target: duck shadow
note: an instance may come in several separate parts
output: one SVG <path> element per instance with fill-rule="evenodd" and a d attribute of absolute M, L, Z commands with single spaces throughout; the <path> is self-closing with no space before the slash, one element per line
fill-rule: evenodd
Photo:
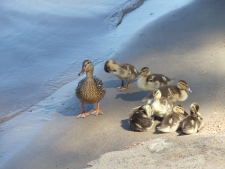
<path fill-rule="evenodd" d="M 183 133 L 181 128 L 180 128 L 175 132 L 177 132 L 177 136 L 187 136 L 187 134 Z"/>
<path fill-rule="evenodd" d="M 155 116 L 154 121 L 159 121 L 161 123 L 163 120 L 163 118 Z"/>
<path fill-rule="evenodd" d="M 122 100 L 129 101 L 139 101 L 141 100 L 148 95 L 149 92 L 143 91 L 138 91 L 140 92 L 126 93 L 117 94 L 115 99 L 117 99 L 121 98 Z"/>
<path fill-rule="evenodd" d="M 82 111 L 81 102 L 79 100 L 76 96 L 73 96 L 72 98 L 64 102 L 56 108 L 58 113 L 64 116 L 78 116 Z M 85 112 L 90 113 L 91 113 L 90 111 L 94 109 L 94 104 L 84 104 L 84 108 Z"/>
<path fill-rule="evenodd" d="M 161 123 L 159 123 L 155 126 L 155 130 L 154 134 L 165 134 L 165 133 L 157 130 L 157 127 L 161 126 Z M 173 132 L 178 134 L 175 136 L 184 136 L 187 134 L 182 133 L 182 131 L 183 130 L 179 129 L 175 132 Z"/>
<path fill-rule="evenodd" d="M 161 126 L 161 123 L 159 123 L 155 126 L 155 130 L 154 134 L 166 134 L 162 132 L 157 130 L 157 127 Z"/>
<path fill-rule="evenodd" d="M 125 120 L 121 120 L 121 126 L 124 130 L 131 131 L 132 131 L 130 127 L 129 126 L 129 119 L 123 119 Z"/>
<path fill-rule="evenodd" d="M 105 88 L 115 88 L 121 85 L 122 81 L 120 80 L 107 80 L 109 81 L 104 81 L 103 83 Z M 135 82 L 135 80 L 131 81 L 128 83 L 131 84 Z M 127 83 L 126 80 L 125 82 L 124 80 L 124 87 Z"/>

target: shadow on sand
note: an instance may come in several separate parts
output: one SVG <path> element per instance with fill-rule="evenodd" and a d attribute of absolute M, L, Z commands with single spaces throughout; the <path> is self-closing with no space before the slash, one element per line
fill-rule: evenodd
<path fill-rule="evenodd" d="M 66 101 L 57 107 L 57 112 L 62 115 L 65 116 L 78 116 L 82 111 L 81 103 L 78 98 L 74 95 L 72 98 Z M 94 110 L 94 105 L 96 104 L 84 104 L 84 108 L 85 112 L 89 113 L 93 112 L 91 110 L 95 111 Z"/>
<path fill-rule="evenodd" d="M 132 131 L 130 127 L 129 126 L 129 119 L 123 119 L 125 120 L 121 120 L 121 126 L 124 130 L 131 131 Z"/>
<path fill-rule="evenodd" d="M 140 101 L 149 94 L 149 92 L 143 91 L 138 91 L 140 92 L 126 93 L 117 94 L 115 99 L 119 99 L 120 98 L 125 101 Z"/>
<path fill-rule="evenodd" d="M 122 81 L 118 79 L 117 80 L 113 80 L 105 81 L 103 83 L 106 89 L 107 88 L 115 88 L 121 85 Z M 137 81 L 135 80 L 132 81 L 131 82 L 130 80 L 129 85 Z M 128 83 L 124 81 L 124 86 Z M 129 89 L 129 86 L 128 87 Z"/>

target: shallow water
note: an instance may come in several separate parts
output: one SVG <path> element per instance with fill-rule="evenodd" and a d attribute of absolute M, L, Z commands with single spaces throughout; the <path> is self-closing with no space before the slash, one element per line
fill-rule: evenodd
<path fill-rule="evenodd" d="M 105 27 L 104 20 L 119 7 L 117 6 L 124 1 L 109 1 L 99 0 L 96 2 L 88 0 L 83 1 L 79 0 L 75 1 L 68 0 L 64 1 L 40 0 L 33 1 L 23 0 L 14 0 L 1 2 L 0 12 L 1 16 L 0 33 L 1 44 L 0 51 L 0 62 L 1 66 L 0 77 L 0 95 L 1 93 L 0 103 L 1 107 L 0 118 L 4 116 L 12 116 L 13 114 L 20 113 L 43 99 L 65 84 L 77 78 L 81 68 L 81 64 L 85 58 L 91 59 L 96 64 L 108 58 L 113 51 L 110 48 L 110 42 L 107 34 L 111 31 Z"/>

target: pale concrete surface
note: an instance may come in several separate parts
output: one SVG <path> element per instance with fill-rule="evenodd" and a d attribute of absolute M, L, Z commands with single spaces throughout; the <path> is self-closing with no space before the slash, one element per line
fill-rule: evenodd
<path fill-rule="evenodd" d="M 134 169 L 155 168 L 198 168 L 196 169 L 205 168 L 216 168 L 221 169 L 225 167 L 225 162 L 224 164 L 225 156 L 225 150 L 224 137 L 218 136 L 220 137 L 211 136 L 213 137 L 205 136 L 200 137 L 197 135 L 193 136 L 188 136 L 167 138 L 158 138 L 151 141 L 146 142 L 133 148 L 123 151 L 118 151 L 104 154 L 97 160 L 87 163 L 91 167 L 87 169 L 103 169 L 107 168 L 114 169 L 119 169 L 130 168 Z"/>

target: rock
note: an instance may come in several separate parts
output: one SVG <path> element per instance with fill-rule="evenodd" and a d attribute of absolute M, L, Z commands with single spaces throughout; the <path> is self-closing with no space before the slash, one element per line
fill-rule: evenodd
<path fill-rule="evenodd" d="M 110 152 L 103 155 L 97 160 L 93 161 L 87 164 L 92 167 L 87 169 L 106 169 L 104 168 L 117 169 L 130 168 L 134 169 L 151 168 L 214 168 L 225 168 L 225 162 L 224 164 L 225 156 L 225 146 L 224 142 L 225 138 L 224 136 L 216 137 L 214 136 L 192 135 L 190 136 L 183 136 L 168 138 L 158 138 L 151 141 L 146 142 L 142 144 L 127 150 L 121 151 Z"/>

